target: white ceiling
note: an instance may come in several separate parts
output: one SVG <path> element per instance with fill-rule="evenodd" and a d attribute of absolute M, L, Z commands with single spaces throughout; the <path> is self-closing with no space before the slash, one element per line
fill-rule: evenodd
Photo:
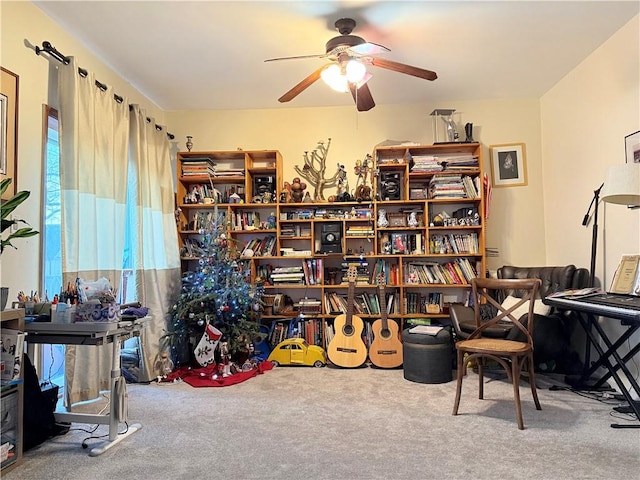
<path fill-rule="evenodd" d="M 493 2 L 475 1 L 256 1 L 122 1 L 39 1 L 33 2 L 118 73 L 164 110 L 251 109 L 348 105 L 353 103 L 352 95 L 333 92 L 321 81 L 316 82 L 289 103 L 281 104 L 276 99 L 327 61 L 316 58 L 264 63 L 267 58 L 325 53 L 325 42 L 340 34 L 333 28 L 337 18 L 350 17 L 358 22 L 353 34 L 391 49 L 383 58 L 436 71 L 439 78 L 432 82 L 370 66 L 373 77 L 368 83 L 376 104 L 440 103 L 452 100 L 527 97 L 539 97 L 640 11 L 640 1 Z M 66 56 L 78 53 L 66 51 L 54 43 Z"/>

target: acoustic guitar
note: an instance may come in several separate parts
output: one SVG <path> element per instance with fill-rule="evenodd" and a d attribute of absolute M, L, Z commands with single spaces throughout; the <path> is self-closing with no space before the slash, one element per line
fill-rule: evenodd
<path fill-rule="evenodd" d="M 367 348 L 362 338 L 363 322 L 361 318 L 353 314 L 354 296 L 354 288 L 357 275 L 357 271 L 355 266 L 351 266 L 347 273 L 349 285 L 347 304 L 347 312 L 336 317 L 334 321 L 334 325 L 335 333 L 327 348 L 327 354 L 330 361 L 337 366 L 347 368 L 355 368 L 364 364 L 367 357 Z"/>
<path fill-rule="evenodd" d="M 379 292 L 381 319 L 376 320 L 372 326 L 372 330 L 374 338 L 369 349 L 369 357 L 372 364 L 380 368 L 396 368 L 403 364 L 403 354 L 402 345 L 398 333 L 399 331 L 398 324 L 393 320 L 389 322 L 387 318 L 387 309 L 385 291 L 385 275 L 382 273 L 377 276 L 377 281 Z"/>

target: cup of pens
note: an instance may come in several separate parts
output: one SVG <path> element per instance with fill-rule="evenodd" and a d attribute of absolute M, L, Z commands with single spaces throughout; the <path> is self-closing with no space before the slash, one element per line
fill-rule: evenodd
<path fill-rule="evenodd" d="M 35 304 L 35 302 L 33 301 L 25 301 L 24 304 L 25 311 L 25 315 L 30 316 L 34 314 Z"/>

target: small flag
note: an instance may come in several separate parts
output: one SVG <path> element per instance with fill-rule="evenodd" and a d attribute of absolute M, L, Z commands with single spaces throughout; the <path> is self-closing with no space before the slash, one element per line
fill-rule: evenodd
<path fill-rule="evenodd" d="M 215 350 L 223 333 L 213 326 L 207 323 L 204 333 L 194 352 L 196 359 L 201 366 L 207 366 L 215 362 Z"/>
<path fill-rule="evenodd" d="M 483 216 L 485 220 L 489 218 L 492 193 L 492 186 L 489 177 L 485 171 L 483 179 L 485 199 L 484 205 L 484 209 Z"/>

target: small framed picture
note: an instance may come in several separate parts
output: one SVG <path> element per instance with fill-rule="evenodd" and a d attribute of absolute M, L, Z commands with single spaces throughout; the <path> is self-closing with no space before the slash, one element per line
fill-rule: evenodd
<path fill-rule="evenodd" d="M 390 213 L 389 215 L 388 213 L 389 226 L 392 227 L 404 227 L 406 226 L 406 222 L 405 215 L 402 213 Z"/>
<path fill-rule="evenodd" d="M 508 144 L 494 145 L 490 146 L 491 158 L 492 185 L 495 187 L 527 186 L 526 158 L 525 149 L 525 143 Z"/>
<path fill-rule="evenodd" d="M 640 163 L 640 130 L 625 137 L 625 145 L 626 163 Z"/>

